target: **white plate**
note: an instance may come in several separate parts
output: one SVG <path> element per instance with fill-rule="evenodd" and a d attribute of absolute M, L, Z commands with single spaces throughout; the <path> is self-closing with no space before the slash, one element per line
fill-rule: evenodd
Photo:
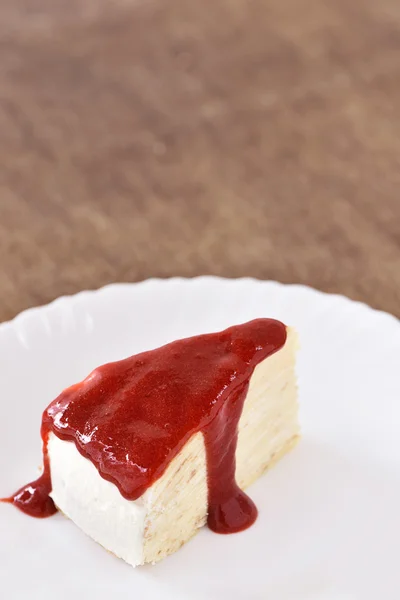
<path fill-rule="evenodd" d="M 96 292 L 85 292 L 24 313 L 0 328 L 0 496 L 8 495 L 34 477 L 41 460 L 39 429 L 42 409 L 66 386 L 83 378 L 93 367 L 185 336 L 210 331 L 263 316 L 275 317 L 298 328 L 302 344 L 298 364 L 303 439 L 294 451 L 249 490 L 261 513 L 255 525 L 244 533 L 221 537 L 205 529 L 175 555 L 156 565 L 133 570 L 84 536 L 73 524 L 60 515 L 44 520 L 31 519 L 8 505 L 0 504 L 0 597 L 12 600 L 92 598 L 99 600 L 121 597 L 125 598 L 207 600 L 221 599 L 324 600 L 399 600 L 400 594 L 398 567 L 400 552 L 400 322 L 395 318 L 339 296 L 325 295 L 309 288 L 245 279 L 235 281 L 208 277 L 191 280 L 151 280 L 138 284 L 111 285 Z"/>

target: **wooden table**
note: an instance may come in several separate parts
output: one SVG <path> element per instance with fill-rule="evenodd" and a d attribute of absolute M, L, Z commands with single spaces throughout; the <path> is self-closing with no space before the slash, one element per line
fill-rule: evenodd
<path fill-rule="evenodd" d="M 94 288 L 112 281 L 135 281 L 146 277 L 211 273 L 231 277 L 248 276 L 309 284 L 330 292 L 342 293 L 400 315 L 400 3 L 396 0 L 167 0 L 2 0 L 0 8 L 0 320 L 8 319 L 23 309 L 84 288 Z"/>

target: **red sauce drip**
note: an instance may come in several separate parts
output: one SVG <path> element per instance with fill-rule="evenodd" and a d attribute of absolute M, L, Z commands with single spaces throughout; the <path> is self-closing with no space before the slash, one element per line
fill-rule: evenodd
<path fill-rule="evenodd" d="M 49 459 L 47 452 L 47 435 L 43 437 L 43 473 L 39 478 L 23 487 L 18 490 L 12 497 L 0 499 L 0 501 L 14 504 L 18 508 L 25 513 L 36 518 L 45 518 L 51 516 L 57 512 L 56 508 L 53 501 L 49 495 L 52 488 L 51 483 Z"/>
<path fill-rule="evenodd" d="M 43 414 L 41 431 L 44 451 L 44 471 L 41 477 L 18 491 L 12 498 L 6 499 L 31 516 L 40 517 L 50 516 L 56 509 L 49 496 L 51 485 L 49 462 L 47 454 L 47 441 L 50 430 L 62 440 L 74 442 L 79 452 L 94 464 L 102 477 L 116 485 L 123 497 L 132 500 L 139 498 L 164 472 L 168 465 L 194 433 L 201 431 L 204 436 L 207 460 L 209 497 L 208 526 L 217 533 L 232 533 L 249 527 L 257 518 L 257 509 L 248 496 L 238 488 L 235 479 L 235 456 L 239 421 L 251 376 L 257 364 L 281 348 L 286 340 L 286 327 L 278 321 L 267 319 L 258 319 L 245 324 L 232 327 L 220 333 L 203 335 L 177 341 L 152 351 L 142 353 L 121 361 L 104 365 L 95 370 L 82 382 L 67 389 L 49 405 Z"/>

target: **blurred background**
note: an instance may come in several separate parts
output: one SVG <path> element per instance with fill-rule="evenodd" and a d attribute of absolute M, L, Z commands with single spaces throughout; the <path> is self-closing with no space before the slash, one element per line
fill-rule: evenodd
<path fill-rule="evenodd" d="M 341 293 L 400 316 L 400 2 L 396 0 L 35 0 L 0 0 L 0 321 L 11 318 L 24 308 L 114 281 L 135 281 L 154 276 L 213 274 L 229 277 L 252 276 L 307 284 L 329 292 Z"/>

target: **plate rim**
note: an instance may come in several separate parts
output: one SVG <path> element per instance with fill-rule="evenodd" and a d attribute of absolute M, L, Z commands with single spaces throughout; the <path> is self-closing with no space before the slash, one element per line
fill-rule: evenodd
<path fill-rule="evenodd" d="M 112 282 L 98 288 L 81 290 L 73 294 L 64 294 L 59 296 L 47 303 L 26 308 L 10 319 L 0 323 L 0 336 L 6 330 L 29 318 L 41 313 L 58 304 L 76 302 L 81 298 L 99 296 L 111 289 L 118 289 L 138 287 L 145 287 L 156 284 L 167 284 L 182 283 L 186 285 L 213 282 L 220 282 L 230 285 L 248 283 L 260 285 L 268 285 L 272 287 L 284 288 L 290 292 L 301 292 L 317 296 L 325 301 L 331 299 L 342 304 L 350 304 L 359 308 L 366 313 L 392 321 L 393 325 L 400 326 L 400 319 L 391 313 L 371 306 L 365 302 L 353 299 L 343 294 L 326 292 L 308 285 L 297 283 L 286 283 L 274 280 L 265 280 L 254 277 L 247 277 L 231 278 L 212 275 L 201 275 L 193 277 L 174 276 L 165 278 L 159 277 L 153 277 L 133 282 Z"/>

